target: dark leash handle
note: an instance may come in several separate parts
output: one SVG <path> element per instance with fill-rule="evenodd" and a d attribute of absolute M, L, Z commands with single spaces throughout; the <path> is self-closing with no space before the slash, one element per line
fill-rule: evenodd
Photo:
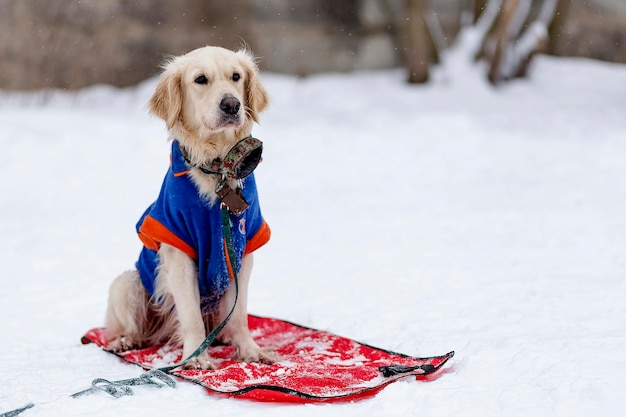
<path fill-rule="evenodd" d="M 434 365 L 424 364 L 425 365 L 411 366 L 401 365 L 397 365 L 381 366 L 378 368 L 384 377 L 390 377 L 409 373 L 413 373 L 419 375 L 422 374 L 428 374 L 433 373 L 436 369 Z M 416 371 L 423 371 L 421 372 L 414 373 Z"/>

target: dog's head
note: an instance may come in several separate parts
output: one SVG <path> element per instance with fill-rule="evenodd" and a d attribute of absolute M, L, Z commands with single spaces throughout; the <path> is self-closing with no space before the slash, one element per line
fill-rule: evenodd
<path fill-rule="evenodd" d="M 235 52 L 219 47 L 206 46 L 172 59 L 164 65 L 164 70 L 158 82 L 155 92 L 149 102 L 150 112 L 163 119 L 170 130 L 178 125 L 189 131 L 211 134 L 230 129 L 237 129 L 252 121 L 258 122 L 258 114 L 268 106 L 268 94 L 258 80 L 256 63 L 250 53 L 244 50 Z"/>

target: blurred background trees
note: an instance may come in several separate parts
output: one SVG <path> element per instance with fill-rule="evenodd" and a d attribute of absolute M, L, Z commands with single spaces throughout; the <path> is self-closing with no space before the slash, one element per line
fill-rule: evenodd
<path fill-rule="evenodd" d="M 460 3 L 460 28 L 457 37 L 459 42 L 464 42 L 465 52 L 470 60 L 484 60 L 487 64 L 487 77 L 493 85 L 509 79 L 525 76 L 533 57 L 538 53 L 547 52 L 551 39 L 560 37 L 564 27 L 571 0 L 467 0 Z M 433 57 L 440 56 L 447 45 L 443 31 L 430 3 L 426 0 L 406 0 L 406 32 L 407 44 L 405 62 L 407 69 L 409 82 L 420 83 L 428 79 L 429 63 L 434 63 Z M 437 53 L 432 53 L 433 48 Z"/>
<path fill-rule="evenodd" d="M 470 60 L 478 60 L 486 65 L 485 77 L 495 84 L 524 74 L 533 56 L 539 52 L 626 62 L 626 0 L 246 0 L 0 0 L 0 88 L 27 90 L 53 87 L 75 89 L 100 82 L 120 86 L 133 85 L 159 72 L 159 65 L 167 54 L 177 55 L 206 44 L 237 48 L 245 43 L 261 58 L 260 65 L 263 70 L 301 75 L 327 71 L 369 70 L 405 66 L 410 82 L 426 82 L 434 63 L 439 61 L 446 66 L 445 55 L 462 45 Z"/>

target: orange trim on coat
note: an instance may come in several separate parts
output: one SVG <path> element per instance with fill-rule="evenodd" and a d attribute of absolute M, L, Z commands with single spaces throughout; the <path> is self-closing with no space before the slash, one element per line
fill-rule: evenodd
<path fill-rule="evenodd" d="M 161 223 L 157 220 L 149 215 L 147 215 L 139 229 L 139 237 L 146 247 L 153 250 L 158 251 L 161 243 L 165 243 L 179 249 L 193 259 L 197 259 L 197 253 L 192 247 L 173 233 Z"/>
<path fill-rule="evenodd" d="M 186 171 L 182 171 L 172 174 L 176 177 L 180 177 L 185 175 L 189 173 L 191 171 L 189 170 L 184 170 Z"/>
<path fill-rule="evenodd" d="M 225 258 L 228 271 L 230 278 L 231 281 L 234 281 L 235 277 L 231 262 L 226 240 L 226 239 L 223 240 L 224 246 Z"/>
<path fill-rule="evenodd" d="M 176 177 L 180 177 L 185 175 L 189 173 L 191 171 L 189 170 L 190 169 L 182 171 L 173 173 L 174 176 Z M 173 167 L 172 159 L 172 155 L 170 153 L 170 167 Z"/>
<path fill-rule="evenodd" d="M 256 250 L 267 243 L 269 240 L 271 235 L 271 231 L 268 224 L 264 220 L 261 226 L 255 235 L 248 241 L 246 245 L 244 254 L 248 254 Z"/>

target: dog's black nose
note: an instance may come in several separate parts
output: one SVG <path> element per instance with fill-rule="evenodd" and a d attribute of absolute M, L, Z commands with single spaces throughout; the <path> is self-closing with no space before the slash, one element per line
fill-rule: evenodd
<path fill-rule="evenodd" d="M 229 96 L 222 99 L 219 106 L 221 110 L 225 113 L 229 115 L 236 115 L 240 108 L 240 104 L 239 100 L 231 96 Z"/>

